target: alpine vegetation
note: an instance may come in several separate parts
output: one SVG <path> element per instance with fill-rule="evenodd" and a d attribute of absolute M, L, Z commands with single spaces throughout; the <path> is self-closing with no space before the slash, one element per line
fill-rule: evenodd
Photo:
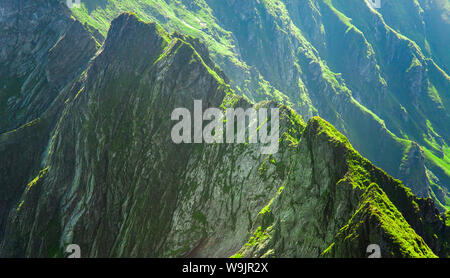
<path fill-rule="evenodd" d="M 88 258 L 127 257 L 165 258 L 450 258 L 450 54 L 450 7 L 445 0 L 72 0 L 0 1 L 0 257 Z M 185 265 L 187 272 L 219 273 L 222 269 L 194 263 Z M 245 273 L 256 265 L 222 265 L 223 270 Z"/>
<path fill-rule="evenodd" d="M 183 143 L 188 144 L 192 143 L 199 144 L 203 143 L 212 144 L 212 143 L 243 144 L 247 143 L 254 144 L 261 143 L 261 154 L 274 154 L 278 152 L 279 146 L 279 108 L 270 108 L 270 118 L 268 112 L 269 108 L 261 108 L 257 110 L 252 107 L 245 110 L 242 108 L 228 108 L 224 111 L 218 108 L 208 108 L 203 113 L 202 104 L 202 100 L 194 100 L 194 108 L 193 119 L 190 111 L 186 108 L 177 108 L 173 110 L 171 117 L 172 121 L 180 121 L 173 126 L 171 134 L 172 141 L 177 144 Z M 204 125 L 205 121 L 208 124 Z"/>

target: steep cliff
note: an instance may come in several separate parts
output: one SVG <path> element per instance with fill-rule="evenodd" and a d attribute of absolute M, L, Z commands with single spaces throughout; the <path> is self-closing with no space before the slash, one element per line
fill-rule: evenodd
<path fill-rule="evenodd" d="M 21 196 L 15 199 L 1 191 L 0 196 L 11 198 L 11 204 L 3 210 L 5 224 L 0 239 L 0 257 L 61 257 L 68 244 L 75 243 L 81 247 L 83 257 L 203 257 L 246 256 L 309 257 L 330 256 L 334 257 L 365 256 L 365 246 L 373 243 L 381 245 L 385 257 L 449 257 L 447 216 L 440 214 L 430 199 L 417 198 L 399 181 L 392 178 L 358 154 L 343 135 L 321 118 L 314 117 L 306 123 L 292 108 L 272 101 L 266 101 L 255 104 L 235 94 L 223 75 L 210 60 L 207 49 L 199 42 L 179 34 L 169 34 L 158 24 L 145 22 L 126 12 L 112 22 L 104 45 L 78 77 L 64 87 L 39 120 L 2 135 L 0 145 L 2 154 L 15 154 L 14 163 L 28 165 L 35 176 L 27 182 L 10 178 L 3 182 Z M 280 145 L 277 154 L 263 155 L 260 151 L 261 144 L 174 144 L 171 138 L 171 113 L 175 108 L 184 107 L 192 111 L 194 100 L 202 99 L 203 107 L 280 108 Z M 27 142 L 37 144 L 27 153 L 18 156 L 21 146 L 27 146 Z M 5 173 L 18 173 L 16 169 L 5 168 Z M 16 149 L 10 148 L 8 144 L 16 144 Z"/>
<path fill-rule="evenodd" d="M 145 20 L 158 22 L 168 30 L 175 31 L 202 39 L 210 50 L 212 59 L 230 79 L 229 83 L 236 93 L 253 101 L 272 99 L 292 107 L 307 120 L 318 115 L 331 123 L 350 140 L 357 150 L 391 175 L 403 180 L 411 188 L 427 188 L 414 192 L 424 197 L 432 197 L 442 211 L 448 205 L 450 181 L 448 93 L 450 89 L 446 44 L 449 30 L 449 8 L 445 1 L 385 1 L 380 9 L 375 10 L 364 0 L 322 0 L 318 1 L 276 0 L 247 1 L 231 0 L 182 0 L 122 1 L 93 1 L 79 9 L 72 9 L 75 17 L 106 34 L 110 21 L 122 11 L 134 11 Z M 410 146 L 416 144 L 422 149 L 415 165 L 423 164 L 419 171 L 428 175 L 407 176 L 403 162 Z"/>
<path fill-rule="evenodd" d="M 31 2 L 22 0 L 16 1 L 9 1 L 3 0 L 0 4 L 0 28 L 2 35 L 0 39 L 0 98 L 0 133 L 10 131 L 37 118 L 44 113 L 63 87 L 72 79 L 79 75 L 99 46 L 95 39 L 83 27 L 79 22 L 71 18 L 70 10 L 64 5 L 55 0 L 40 0 Z"/>
<path fill-rule="evenodd" d="M 97 42 L 78 20 L 71 19 L 70 12 L 65 5 L 61 4 L 57 1 L 0 1 L 0 153 L 0 237 L 3 237 L 4 227 L 8 212 L 11 207 L 16 205 L 28 182 L 37 175 L 41 167 L 41 160 L 49 141 L 51 131 L 63 106 L 65 89 L 86 67 L 89 61 L 100 46 Z"/>

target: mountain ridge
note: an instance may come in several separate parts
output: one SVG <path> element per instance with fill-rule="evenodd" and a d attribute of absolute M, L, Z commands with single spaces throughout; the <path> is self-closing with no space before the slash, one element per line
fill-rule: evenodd
<path fill-rule="evenodd" d="M 387 2 L 378 10 L 373 9 L 363 0 L 306 1 L 278 0 L 250 1 L 174 1 L 144 1 L 139 3 L 129 2 L 124 5 L 111 1 L 104 1 L 100 4 L 94 1 L 86 8 L 71 10 L 79 20 L 104 32 L 108 29 L 108 22 L 122 11 L 133 10 L 141 17 L 147 20 L 158 22 L 170 31 L 177 31 L 203 40 L 210 50 L 212 59 L 230 79 L 230 84 L 236 93 L 256 102 L 266 99 L 274 99 L 292 107 L 306 119 L 319 115 L 330 122 L 349 138 L 358 151 L 392 175 L 408 182 L 410 188 L 422 188 L 415 193 L 432 197 L 443 211 L 447 205 L 450 174 L 448 131 L 448 92 L 450 88 L 450 79 L 447 73 L 432 60 L 446 61 L 445 54 L 436 47 L 421 48 L 439 41 L 440 37 L 431 31 L 427 24 L 434 24 L 428 15 L 437 9 L 427 1 L 406 1 L 396 4 Z M 406 175 L 402 163 L 410 147 L 417 143 L 423 151 L 420 160 L 425 162 L 416 179 Z M 407 10 L 414 15 L 410 29 L 398 19 L 399 15 L 391 13 L 394 9 L 400 11 Z M 441 30 L 449 30 L 450 23 L 445 16 L 450 10 L 441 5 Z M 401 30 L 415 39 L 421 38 L 417 43 L 396 30 Z M 415 25 L 420 26 L 421 33 L 413 33 Z"/>
<path fill-rule="evenodd" d="M 193 46 L 176 35 L 171 36 L 155 23 L 145 23 L 129 13 L 120 15 L 113 23 L 103 48 L 90 63 L 87 70 L 60 95 L 54 105 L 64 105 L 56 114 L 44 114 L 38 126 L 56 116 L 54 129 L 50 129 L 49 143 L 39 174 L 24 188 L 23 195 L 11 209 L 0 246 L 0 257 L 62 257 L 67 244 L 77 242 L 85 257 L 221 257 L 234 255 L 250 239 L 260 211 L 265 211 L 268 203 L 300 209 L 301 215 L 292 214 L 290 209 L 282 209 L 276 218 L 288 215 L 294 227 L 304 227 L 304 239 L 296 237 L 297 233 L 284 234 L 272 249 L 277 256 L 304 257 L 319 256 L 326 250 L 338 256 L 361 253 L 360 246 L 344 245 L 335 251 L 328 248 L 334 241 L 336 235 L 349 219 L 341 215 L 353 216 L 364 188 L 376 180 L 381 184 L 377 191 L 393 201 L 386 211 L 403 215 L 400 226 L 418 233 L 410 235 L 422 243 L 416 253 L 405 252 L 394 233 L 383 256 L 448 256 L 447 236 L 449 232 L 445 217 L 438 212 L 430 199 L 415 198 L 408 189 L 360 156 L 345 137 L 324 120 L 315 117 L 306 124 L 291 108 L 272 102 L 264 102 L 254 106 L 278 107 L 280 111 L 280 152 L 273 155 L 260 155 L 258 145 L 197 144 L 193 145 L 177 145 L 170 142 L 170 110 L 181 105 L 191 108 L 193 99 L 202 99 L 205 107 L 251 107 L 247 100 L 234 94 L 218 73 L 205 64 Z M 385 228 L 369 224 L 369 233 L 379 239 Z M 310 240 L 309 235 L 317 233 L 318 228 L 325 237 Z M 323 218 L 336 223 L 330 226 L 320 224 Z M 279 248 L 283 241 L 290 242 L 290 248 Z M 22 132 L 37 125 L 28 125 L 15 132 Z M 283 200 L 269 201 L 279 195 Z M 305 226 L 302 221 L 313 222 Z M 330 196 L 333 187 L 337 191 Z M 293 190 L 294 194 L 284 193 Z"/>
<path fill-rule="evenodd" d="M 141 16 L 156 12 L 146 2 L 133 7 L 134 1 L 127 2 L 124 9 L 136 8 L 137 13 L 121 13 L 112 21 L 107 33 L 91 22 L 109 5 L 116 5 L 117 1 L 94 1 L 71 13 L 80 20 L 86 10 L 93 16 L 81 24 L 72 18 L 69 10 L 58 0 L 42 0 L 43 6 L 63 11 L 36 17 L 42 26 L 64 22 L 55 37 L 38 32 L 32 40 L 45 47 L 40 48 L 36 67 L 27 66 L 23 76 L 30 80 L 37 76 L 32 90 L 22 84 L 20 90 L 26 109 L 33 110 L 33 104 L 26 101 L 30 90 L 47 101 L 27 121 L 19 114 L 11 114 L 18 119 L 0 137 L 0 257 L 64 257 L 67 244 L 79 244 L 84 257 L 365 257 L 368 244 L 380 244 L 383 257 L 449 257 L 449 214 L 439 212 L 445 199 L 445 168 L 429 161 L 430 151 L 422 145 L 394 135 L 379 116 L 361 104 L 346 83 L 350 78 L 334 73 L 319 55 L 327 46 L 318 51 L 294 24 L 292 1 L 270 1 L 243 2 L 227 0 L 222 5 L 208 7 L 216 13 L 223 9 L 240 7 L 236 17 L 230 17 L 231 25 L 241 29 L 240 20 L 248 18 L 248 23 L 275 31 L 273 41 L 259 36 L 234 38 L 247 53 L 221 54 L 219 44 L 190 36 L 190 32 L 163 29 L 174 22 L 206 28 L 202 19 L 212 16 L 212 11 L 190 21 L 163 17 L 151 23 Z M 260 154 L 260 144 L 173 144 L 170 134 L 172 110 L 182 106 L 192 111 L 194 101 L 201 99 L 204 108 L 278 108 L 280 112 L 280 150 L 275 155 Z M 335 1 L 305 2 L 298 7 L 336 14 Z M 210 1 L 174 1 L 169 5 L 157 0 L 179 13 L 185 2 L 188 13 Z M 406 185 L 392 177 L 359 154 L 361 147 L 389 173 L 400 171 Z M 20 2 L 7 3 L 21 15 L 29 13 Z M 351 40 L 363 38 L 356 27 L 348 31 Z M 421 75 L 424 71 L 419 64 L 411 67 L 411 76 Z M 259 53 L 273 53 L 266 61 L 256 61 Z M 262 47 L 249 49 L 243 44 L 247 39 Z M 10 69 L 12 73 L 20 71 L 1 60 L 0 67 Z M 24 50 L 20 46 L 15 53 L 20 61 Z M 279 59 L 292 56 L 284 68 Z M 296 93 L 301 93 L 297 104 L 291 103 Z M 333 125 L 314 114 L 320 114 L 333 121 Z M 284 86 L 290 92 L 285 94 L 275 88 Z M 368 9 L 377 23 L 381 17 Z M 372 63 L 375 74 L 385 74 Z M 0 92 L 1 97 L 11 93 L 9 88 Z M 384 87 L 381 94 L 395 96 Z M 318 32 L 315 39 L 319 41 L 325 37 Z M 349 141 L 339 129 L 352 136 Z M 214 28 L 226 33 L 223 25 Z M 0 42 L 0 53 L 7 48 Z M 238 61 L 246 54 L 245 64 Z M 377 62 L 371 55 L 366 61 Z M 338 11 L 337 18 L 346 21 Z M 416 197 L 411 190 L 425 197 Z M 6 26 L 2 17 L 0 28 Z M 255 96 L 246 94 L 254 89 Z M 372 46 L 367 39 L 366 49 Z M 157 22 L 164 19 L 166 26 Z"/>

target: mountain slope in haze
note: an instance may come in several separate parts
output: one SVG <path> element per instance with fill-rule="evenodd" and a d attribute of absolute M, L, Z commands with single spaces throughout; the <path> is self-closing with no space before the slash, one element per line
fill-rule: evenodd
<path fill-rule="evenodd" d="M 30 133 L 49 143 L 36 146 L 36 152 L 42 152 L 40 170 L 27 185 L 13 184 L 23 189 L 23 194 L 10 209 L 0 245 L 0 257 L 62 257 L 67 244 L 76 243 L 81 247 L 83 257 L 251 257 L 365 257 L 365 246 L 375 242 L 381 246 L 383 257 L 448 257 L 450 250 L 448 245 L 450 233 L 447 216 L 439 213 L 430 199 L 417 198 L 399 181 L 391 177 L 358 154 L 343 135 L 321 118 L 315 116 L 306 123 L 292 108 L 269 100 L 254 105 L 233 92 L 221 74 L 208 65 L 209 55 L 204 46 L 189 43 L 192 39 L 179 34 L 169 34 L 157 24 L 145 22 L 126 12 L 113 21 L 102 49 L 93 56 L 86 68 L 77 78 L 68 83 L 38 121 L 0 137 L 1 151 L 5 152 L 5 144 L 12 141 L 19 145 L 28 143 Z M 280 108 L 280 151 L 272 155 L 261 155 L 260 144 L 173 144 L 171 138 L 171 112 L 179 106 L 192 110 L 195 99 L 201 99 L 204 107 Z M 25 159 L 25 154 L 17 154 L 12 160 Z"/>
<path fill-rule="evenodd" d="M 208 0 L 156 0 L 134 1 L 94 0 L 85 2 L 80 9 L 72 9 L 74 16 L 87 25 L 105 35 L 109 27 L 110 21 L 123 11 L 132 11 L 145 20 L 159 23 L 170 31 L 175 31 L 201 39 L 210 51 L 212 60 L 223 70 L 236 93 L 256 102 L 267 99 L 274 99 L 293 108 L 306 119 L 319 115 L 334 125 L 341 132 L 346 135 L 358 151 L 392 175 L 403 180 L 417 195 L 432 197 L 442 210 L 448 205 L 449 199 L 448 191 L 450 186 L 449 106 L 450 78 L 448 74 L 448 58 L 449 8 L 445 1 L 384 1 L 381 9 L 375 11 L 363 0 L 322 0 L 318 1 L 278 0 L 247 1 L 229 0 L 220 1 Z"/>

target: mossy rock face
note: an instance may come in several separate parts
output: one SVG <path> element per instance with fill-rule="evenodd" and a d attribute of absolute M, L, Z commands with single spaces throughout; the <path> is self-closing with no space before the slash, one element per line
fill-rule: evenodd
<path fill-rule="evenodd" d="M 400 213 L 390 201 L 382 190 L 374 183 L 369 186 L 361 197 L 361 201 L 355 213 L 350 219 L 348 224 L 341 228 L 336 237 L 336 241 L 327 248 L 322 255 L 326 257 L 363 257 L 367 255 L 367 247 L 373 243 L 378 244 L 381 248 L 381 257 L 387 258 L 391 257 L 402 258 L 433 258 L 437 257 L 420 236 L 413 230 Z"/>
<path fill-rule="evenodd" d="M 320 118 L 314 118 L 308 124 L 298 146 L 298 155 L 291 167 L 290 174 L 282 188 L 256 218 L 248 242 L 233 256 L 244 257 L 367 257 L 366 250 L 370 244 L 379 244 L 383 257 L 426 257 L 447 256 L 448 248 L 437 242 L 438 236 L 430 236 L 425 227 L 430 227 L 431 223 L 441 223 L 432 228 L 444 242 L 450 232 L 443 227 L 438 211 L 415 197 L 399 182 L 388 176 L 359 155 L 339 132 Z M 375 182 L 382 184 L 380 187 Z"/>
<path fill-rule="evenodd" d="M 423 123 L 419 115 L 448 104 L 441 94 L 448 86 L 448 76 L 410 41 L 393 31 L 361 1 L 354 2 L 364 15 L 380 25 L 376 34 L 365 36 L 368 23 L 356 15 L 352 21 L 345 14 L 354 16 L 355 10 L 344 7 L 341 1 L 303 1 L 298 6 L 287 0 L 241 1 L 139 1 L 145 9 L 116 15 L 137 1 L 97 1 L 71 11 L 84 25 L 66 18 L 71 12 L 65 8 L 50 21 L 65 18 L 56 35 L 45 39 L 40 58 L 48 62 L 46 68 L 27 71 L 29 82 L 10 76 L 8 95 L 0 97 L 1 106 L 26 85 L 45 96 L 45 106 L 26 106 L 36 120 L 26 121 L 0 136 L 0 257 L 63 257 L 66 245 L 78 243 L 85 257 L 365 257 L 366 244 L 380 244 L 383 257 L 449 257 L 449 214 L 440 214 L 431 200 L 416 197 L 407 187 L 360 155 L 359 151 L 392 174 L 405 174 L 414 169 L 418 172 L 407 181 L 415 191 L 444 188 L 447 163 L 445 117 L 438 113 Z M 174 144 L 171 140 L 171 111 L 182 106 L 192 111 L 194 100 L 203 100 L 203 108 L 280 108 L 280 145 L 277 154 L 261 155 L 261 144 Z M 66 50 L 71 50 L 72 41 L 84 51 L 63 57 Z M 331 56 L 348 58 L 350 65 L 324 59 Z M 381 54 L 388 48 L 400 54 L 390 58 Z M 94 34 L 96 28 L 107 38 L 100 50 L 101 35 Z M 365 94 L 361 86 L 365 81 L 372 85 Z M 442 190 L 442 197 L 430 196 L 444 203 L 446 191 Z M 308 36 L 303 30 L 319 30 Z M 382 38 L 380 44 L 373 43 L 377 35 Z M 255 19 L 245 23 L 242 18 Z M 414 146 L 409 139 L 419 141 Z M 397 63 L 400 69 L 390 67 Z"/>
<path fill-rule="evenodd" d="M 145 21 L 157 22 L 178 37 L 194 46 L 207 65 L 231 86 L 236 93 L 254 102 L 272 100 L 291 106 L 306 120 L 318 115 L 328 121 L 348 138 L 357 151 L 391 175 L 404 181 L 416 195 L 433 198 L 442 212 L 448 206 L 450 182 L 449 99 L 450 78 L 448 74 L 448 53 L 445 32 L 450 28 L 445 1 L 410 1 L 386 4 L 376 11 L 372 9 L 363 0 L 346 0 L 294 1 L 290 0 L 240 1 L 199 1 L 127 0 L 125 4 L 117 0 L 109 0 L 85 4 L 79 9 L 72 9 L 73 15 L 91 30 L 97 30 L 106 36 L 113 19 L 123 12 L 133 12 Z M 404 164 L 405 148 L 415 142 L 424 150 L 420 156 L 411 156 L 409 163 Z"/>
<path fill-rule="evenodd" d="M 86 67 L 89 61 L 100 47 L 100 44 L 82 24 L 69 16 L 66 6 L 60 1 L 49 2 L 44 0 L 37 0 L 33 8 L 22 9 L 19 3 L 12 1 L 5 1 L 2 6 L 2 20 L 0 24 L 2 35 L 0 42 L 0 133 L 8 132 L 40 117 L 46 112 L 58 97 L 62 89 L 70 84 Z M 25 20 L 17 20 L 18 17 Z"/>

